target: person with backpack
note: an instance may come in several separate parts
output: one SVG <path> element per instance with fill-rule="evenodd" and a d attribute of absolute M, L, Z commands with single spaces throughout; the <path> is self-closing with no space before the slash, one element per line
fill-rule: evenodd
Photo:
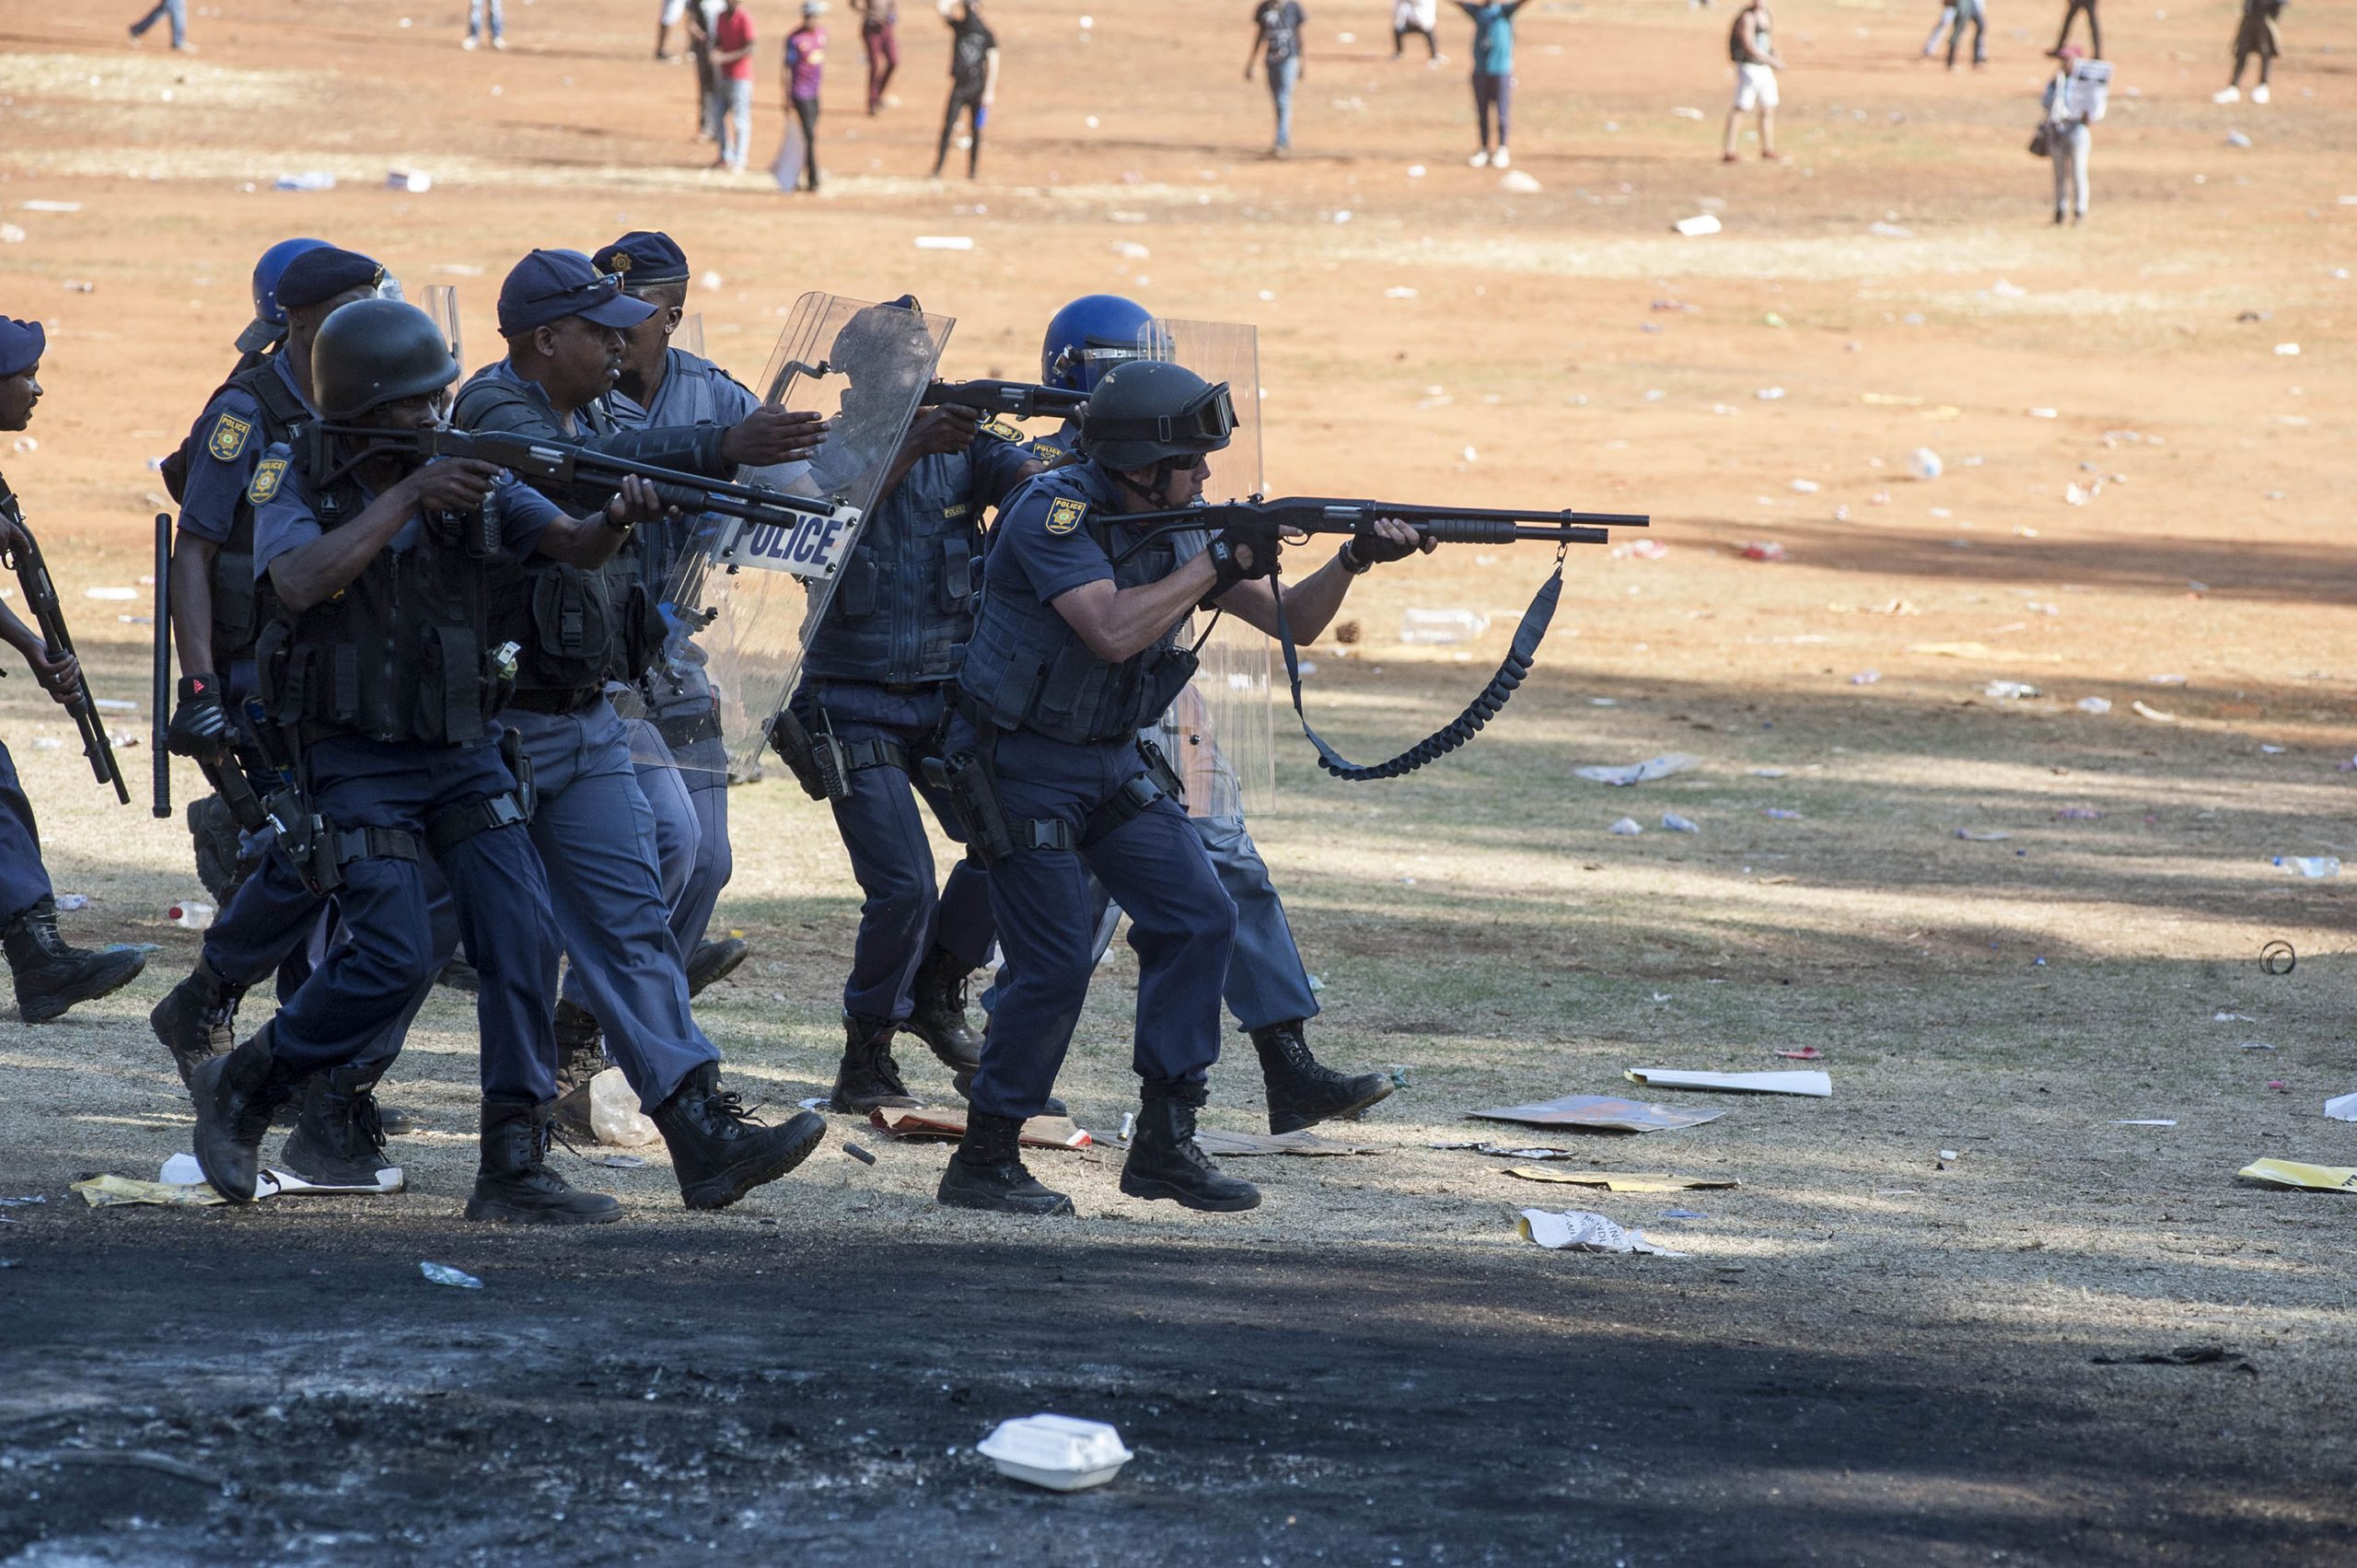
<path fill-rule="evenodd" d="M 1743 115 L 1757 110 L 1763 161 L 1782 161 L 1774 145 L 1774 111 L 1780 100 L 1776 73 L 1785 65 L 1773 42 L 1772 19 L 1765 0 L 1752 0 L 1736 16 L 1729 35 L 1729 53 L 1736 69 L 1736 93 L 1726 119 L 1723 146 L 1723 162 L 1738 162 L 1736 147 L 1739 122 Z"/>
<path fill-rule="evenodd" d="M 2083 106 L 2079 94 L 2073 91 L 2073 76 L 2083 52 L 2074 45 L 2064 45 L 2060 52 L 2058 72 L 2046 85 L 2043 96 L 2045 117 L 2039 131 L 2052 166 L 2054 185 L 2054 225 L 2084 222 L 2089 203 L 2090 123 L 2102 116 L 2100 99 Z"/>

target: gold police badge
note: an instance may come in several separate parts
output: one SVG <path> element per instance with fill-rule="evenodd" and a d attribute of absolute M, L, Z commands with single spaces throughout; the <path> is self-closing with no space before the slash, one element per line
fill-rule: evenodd
<path fill-rule="evenodd" d="M 259 464 L 248 490 L 248 500 L 254 505 L 265 504 L 274 497 L 283 482 L 288 464 L 288 459 L 270 457 Z"/>
<path fill-rule="evenodd" d="M 1054 500 L 1051 504 L 1045 524 L 1046 531 L 1052 535 L 1067 535 L 1075 530 L 1085 517 L 1086 504 L 1080 500 L 1067 497 Z"/>
<path fill-rule="evenodd" d="M 253 429 L 252 423 L 225 411 L 219 414 L 207 440 L 207 449 L 212 456 L 224 462 L 235 460 L 244 449 Z"/>

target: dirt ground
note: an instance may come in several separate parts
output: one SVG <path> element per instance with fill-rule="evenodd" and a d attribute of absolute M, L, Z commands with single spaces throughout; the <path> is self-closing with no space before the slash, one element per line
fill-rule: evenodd
<path fill-rule="evenodd" d="M 1089 1563 L 2348 1562 L 2356 1523 L 2345 1393 L 2357 1371 L 2349 1199 L 2238 1183 L 2254 1157 L 2357 1164 L 2357 1132 L 2319 1109 L 2357 1086 L 2344 881 L 2287 875 L 2273 857 L 2345 854 L 2357 646 L 2340 511 L 2352 480 L 2348 267 L 2357 266 L 2357 87 L 2318 7 L 2291 9 L 2273 105 L 2214 107 L 2235 7 L 2221 0 L 2107 16 L 2119 87 L 2096 137 L 2092 221 L 2050 227 L 2048 168 L 2025 157 L 2052 12 L 2001 11 L 1986 72 L 1918 63 L 1931 6 L 1786 0 L 1783 165 L 1717 163 L 1726 7 L 1535 2 L 1522 14 L 1515 192 L 1472 168 L 1464 23 L 1444 21 L 1445 64 L 1391 61 L 1382 0 L 1315 0 L 1293 160 L 1265 160 L 1266 91 L 1240 81 L 1244 5 L 1008 0 L 993 10 L 1007 55 L 979 182 L 926 183 L 946 50 L 911 5 L 896 106 L 861 115 L 856 47 L 838 13 L 816 199 L 702 170 L 685 68 L 650 64 L 645 0 L 512 6 L 508 53 L 460 53 L 459 6 L 261 0 L 193 17 L 196 56 L 123 48 L 119 17 L 13 5 L 0 18 L 0 309 L 49 323 L 36 447 L 0 457 L 48 546 L 99 691 L 145 736 L 145 604 L 82 597 L 146 578 L 155 473 L 227 362 L 253 255 L 287 233 L 318 233 L 462 293 L 470 364 L 489 356 L 497 280 L 522 250 L 662 226 L 689 249 L 708 348 L 750 377 L 800 291 L 918 296 L 958 322 L 946 373 L 1025 375 L 1046 314 L 1089 288 L 1259 328 L 1272 491 L 1651 512 L 1663 555 L 1583 550 L 1533 680 L 1473 748 L 1405 782 L 1338 785 L 1281 736 L 1278 807 L 1255 823 L 1323 993 L 1320 1054 L 1411 1083 L 1352 1133 L 1373 1156 L 1237 1163 L 1269 1195 L 1252 1214 L 1202 1217 L 1121 1198 L 1115 1155 L 1037 1156 L 1081 1217 L 1012 1225 L 934 1208 L 942 1144 L 890 1144 L 842 1122 L 806 1168 L 719 1216 L 679 1211 L 665 1167 L 564 1167 L 623 1199 L 628 1222 L 589 1237 L 494 1235 L 459 1219 L 472 1161 L 472 1016 L 452 996 L 431 1004 L 387 1093 L 429 1130 L 394 1142 L 409 1192 L 224 1212 L 86 1211 L 66 1184 L 99 1170 L 143 1177 L 186 1139 L 187 1104 L 143 1016 L 195 951 L 162 911 L 196 889 L 183 832 L 145 816 L 145 744 L 122 753 L 143 804 L 116 808 L 24 679 L 0 687 L 0 722 L 38 804 L 72 935 L 158 945 L 140 983 L 41 1029 L 0 1026 L 0 1561 L 29 1563 L 1037 1559 Z M 778 776 L 736 792 L 737 875 L 721 912 L 758 957 L 699 1006 L 735 1077 L 776 1105 L 824 1091 L 858 897 L 826 818 Z M 1535 548 L 1449 553 L 1368 578 L 1306 685 L 1318 725 L 1353 756 L 1383 756 L 1445 721 L 1477 690 L 1548 562 Z M 1627 1067 L 1772 1068 L 1817 1048 L 1832 1099 L 1666 1098 L 1726 1113 L 1694 1130 L 1594 1141 L 1464 1120 L 1469 1108 L 1622 1087 Z M 1112 1488 L 1060 1500 L 997 1480 L 971 1446 L 997 1421 L 1039 1409 L 1115 1421 L 1138 1456 Z M 1110 1131 L 1135 1093 L 1124 1046 L 1135 964 L 1116 946 L 1062 1085 L 1083 1124 Z M 1572 1144 L 1583 1166 L 1740 1179 L 1736 1190 L 1621 1196 L 1509 1179 L 1505 1161 L 1433 1144 Z M 1516 1238 L 1517 1207 L 1597 1209 L 1689 1257 L 1552 1255 Z M 757 163 L 777 145 L 780 6 L 764 1 Z M 1258 1127 L 1259 1085 L 1240 1038 L 1206 1120 Z M 1472 643 L 1403 647 L 1409 608 L 1488 615 Z M 1676 750 L 1694 771 L 1623 791 L 1571 772 Z M 2244 1357 L 2189 1366 L 2096 1363 L 2205 1342 Z M 481 1275 L 481 1293 L 426 1284 L 425 1259 Z"/>

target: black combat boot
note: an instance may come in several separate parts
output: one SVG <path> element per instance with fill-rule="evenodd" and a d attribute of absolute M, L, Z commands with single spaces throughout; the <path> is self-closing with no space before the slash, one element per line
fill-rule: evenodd
<path fill-rule="evenodd" d="M 1074 1209 L 1069 1198 L 1039 1183 L 1022 1163 L 1017 1148 L 1022 1121 L 970 1110 L 966 1133 L 948 1162 L 936 1192 L 941 1204 L 998 1213 L 1034 1215 L 1072 1214 Z"/>
<path fill-rule="evenodd" d="M 621 1218 L 621 1207 L 610 1196 L 574 1190 L 546 1164 L 551 1118 L 549 1108 L 528 1101 L 488 1098 L 482 1101 L 481 1160 L 477 1180 L 464 1214 L 470 1220 L 560 1225 L 610 1223 Z"/>
<path fill-rule="evenodd" d="M 684 1203 L 691 1209 L 715 1210 L 728 1206 L 757 1187 L 778 1179 L 803 1162 L 824 1138 L 825 1120 L 814 1112 L 802 1109 L 777 1127 L 767 1126 L 741 1106 L 737 1093 L 721 1089 L 716 1064 L 705 1063 L 690 1072 L 652 1117 L 669 1151 Z"/>
<path fill-rule="evenodd" d="M 0 942 L 12 972 L 20 1019 L 27 1023 L 47 1022 L 63 1015 L 74 1005 L 111 993 L 136 977 L 144 968 L 145 954 L 124 947 L 90 951 L 69 947 L 58 934 L 55 900 L 46 894 L 0 932 Z"/>
<path fill-rule="evenodd" d="M 193 971 L 167 993 L 150 1013 L 151 1028 L 173 1058 L 184 1086 L 191 1085 L 196 1068 L 211 1058 L 226 1054 L 235 1047 L 234 1020 L 245 987 L 229 984 L 201 956 Z"/>
<path fill-rule="evenodd" d="M 746 943 L 737 937 L 727 937 L 715 941 L 700 941 L 687 958 L 684 966 L 690 997 L 699 996 L 711 985 L 729 976 L 746 960 L 749 951 Z"/>
<path fill-rule="evenodd" d="M 906 1088 L 890 1049 L 896 1027 L 892 1021 L 845 1014 L 846 1046 L 828 1106 L 835 1113 L 864 1115 L 879 1107 L 911 1107 L 921 1103 Z"/>
<path fill-rule="evenodd" d="M 601 1025 L 595 1016 L 578 1005 L 560 997 L 554 1007 L 554 1031 L 560 1055 L 555 1078 L 559 1095 L 553 1113 L 557 1128 L 565 1137 L 586 1143 L 597 1142 L 592 1117 L 592 1079 L 608 1065 L 603 1049 Z"/>
<path fill-rule="evenodd" d="M 901 1028 L 917 1036 L 952 1074 L 962 1096 L 981 1061 L 981 1039 L 969 1026 L 967 1012 L 968 967 L 937 943 L 930 948 L 916 972 L 911 985 L 912 1012 Z"/>
<path fill-rule="evenodd" d="M 1194 1210 L 1223 1213 L 1248 1210 L 1259 1206 L 1261 1194 L 1253 1184 L 1223 1175 L 1195 1143 L 1195 1112 L 1207 1098 L 1203 1086 L 1148 1084 L 1144 1086 L 1142 1106 L 1131 1148 L 1118 1184 L 1124 1194 L 1145 1200 L 1169 1200 Z"/>
<path fill-rule="evenodd" d="M 193 1073 L 190 1089 L 195 1110 L 193 1152 L 205 1178 L 219 1195 L 234 1203 L 250 1203 L 256 1196 L 260 1144 L 270 1124 L 273 1110 L 292 1097 L 297 1086 L 296 1076 L 271 1053 L 272 1026 L 267 1025 L 228 1054 L 203 1062 Z"/>
<path fill-rule="evenodd" d="M 377 1074 L 373 1066 L 352 1064 L 311 1074 L 303 1084 L 300 1116 L 282 1152 L 280 1166 L 316 1188 L 389 1193 L 401 1191 L 401 1180 L 392 1179 L 395 1168 L 384 1156 L 384 1134 L 373 1092 Z"/>
<path fill-rule="evenodd" d="M 1250 1030 L 1264 1075 L 1270 1131 L 1273 1133 L 1291 1132 L 1333 1118 L 1353 1118 L 1391 1094 L 1394 1085 L 1384 1074 L 1341 1074 L 1318 1063 L 1305 1041 L 1302 1021 L 1295 1020 Z"/>

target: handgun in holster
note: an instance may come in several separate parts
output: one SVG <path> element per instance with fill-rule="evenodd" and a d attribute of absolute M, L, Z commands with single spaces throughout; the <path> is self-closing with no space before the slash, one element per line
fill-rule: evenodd
<path fill-rule="evenodd" d="M 947 796 L 970 854 L 987 867 L 1010 860 L 1015 852 L 1013 837 L 988 766 L 971 752 L 923 756 L 920 764 L 927 784 Z"/>
<path fill-rule="evenodd" d="M 1184 786 L 1182 779 L 1159 745 L 1141 735 L 1136 741 L 1137 749 L 1146 770 L 1146 776 L 1160 793 L 1183 807 L 1185 803 Z"/>
<path fill-rule="evenodd" d="M 845 799 L 851 795 L 851 770 L 843 746 L 829 727 L 815 735 L 788 706 L 778 711 L 771 728 L 770 741 L 810 799 L 822 801 Z"/>
<path fill-rule="evenodd" d="M 499 745 L 502 759 L 515 781 L 515 798 L 528 823 L 536 811 L 537 798 L 532 761 L 524 747 L 521 732 L 511 727 L 503 729 Z"/>

